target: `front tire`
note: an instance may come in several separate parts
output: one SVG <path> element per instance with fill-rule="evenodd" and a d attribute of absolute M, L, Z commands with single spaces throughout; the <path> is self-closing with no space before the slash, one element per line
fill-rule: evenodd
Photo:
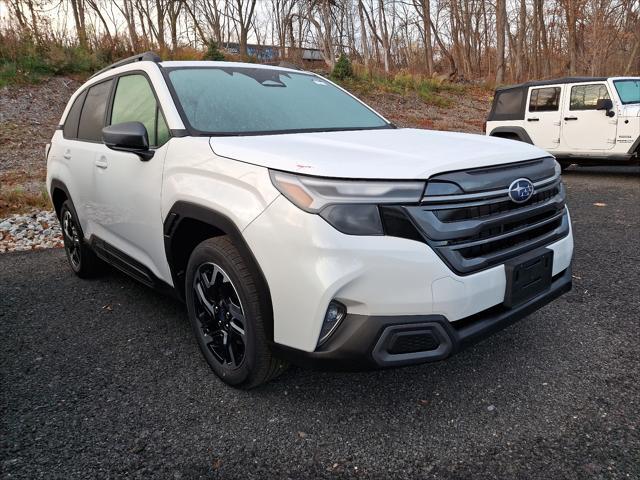
<path fill-rule="evenodd" d="M 65 251 L 70 267 L 79 278 L 89 278 L 97 276 L 101 271 L 102 264 L 90 247 L 85 242 L 83 233 L 71 202 L 68 200 L 63 203 L 60 212 L 60 220 Z"/>
<path fill-rule="evenodd" d="M 267 312 L 262 311 L 256 283 L 242 256 L 227 236 L 205 240 L 195 248 L 188 262 L 185 287 L 187 307 L 192 327 L 202 353 L 215 374 L 227 384 L 237 387 L 247 389 L 263 384 L 281 373 L 286 367 L 286 363 L 273 357 L 269 348 L 264 323 Z"/>

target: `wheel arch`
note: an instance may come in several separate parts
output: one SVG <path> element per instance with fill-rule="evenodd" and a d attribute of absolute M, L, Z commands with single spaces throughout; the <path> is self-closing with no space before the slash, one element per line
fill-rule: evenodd
<path fill-rule="evenodd" d="M 165 218 L 163 227 L 166 258 L 170 269 L 175 291 L 181 299 L 185 299 L 185 276 L 188 260 L 196 246 L 204 240 L 227 234 L 231 239 L 235 247 L 239 250 L 257 284 L 261 310 L 266 314 L 265 323 L 269 340 L 273 341 L 273 312 L 270 291 L 266 278 L 256 259 L 236 224 L 226 215 L 206 207 L 189 202 L 178 201 L 171 208 Z"/>
<path fill-rule="evenodd" d="M 71 195 L 69 193 L 68 189 L 65 184 L 61 181 L 56 179 L 52 179 L 50 186 L 50 193 L 51 201 L 54 207 L 58 219 L 60 219 L 60 214 L 62 206 L 65 201 L 69 200 L 71 204 L 71 208 L 75 211 L 73 213 L 77 216 Z"/>
<path fill-rule="evenodd" d="M 490 136 L 495 137 L 508 138 L 513 135 L 517 137 L 517 139 L 523 142 L 528 143 L 533 145 L 533 142 L 530 137 L 526 131 L 523 127 L 509 126 L 503 126 L 494 128 L 490 133 Z"/>

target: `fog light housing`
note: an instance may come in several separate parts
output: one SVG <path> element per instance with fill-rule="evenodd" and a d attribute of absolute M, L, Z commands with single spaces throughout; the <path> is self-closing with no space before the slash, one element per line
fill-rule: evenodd
<path fill-rule="evenodd" d="M 318 346 L 322 345 L 332 334 L 346 315 L 346 307 L 339 302 L 332 300 L 327 309 L 319 337 Z"/>

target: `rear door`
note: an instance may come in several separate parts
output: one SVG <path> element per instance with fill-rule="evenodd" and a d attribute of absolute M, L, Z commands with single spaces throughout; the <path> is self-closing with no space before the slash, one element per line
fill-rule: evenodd
<path fill-rule="evenodd" d="M 85 237 L 89 238 L 95 230 L 96 211 L 95 206 L 95 194 L 93 173 L 95 158 L 101 143 L 101 131 L 104 125 L 107 105 L 111 89 L 112 80 L 108 80 L 92 86 L 78 96 L 68 114 L 63 129 L 63 145 L 62 160 L 70 170 L 70 182 L 68 186 Z"/>
<path fill-rule="evenodd" d="M 170 274 L 166 268 L 166 260 L 161 212 L 161 197 L 162 177 L 169 133 L 164 117 L 148 78 L 141 71 L 120 75 L 114 87 L 111 111 L 107 118 L 108 125 L 134 121 L 142 122 L 147 130 L 150 145 L 155 154 L 150 160 L 144 161 L 132 153 L 111 150 L 101 143 L 95 162 L 94 174 L 99 217 L 97 221 L 100 238 L 150 269 L 157 277 L 170 282 Z"/>
<path fill-rule="evenodd" d="M 610 99 L 611 95 L 605 82 L 595 82 L 586 84 L 573 84 L 565 87 L 568 91 L 563 102 L 564 107 L 562 124 L 562 134 L 563 142 L 570 151 L 577 152 L 595 153 L 599 150 L 604 151 L 611 149 L 615 145 L 617 124 L 617 116 L 608 117 L 605 111 L 595 109 L 598 99 Z"/>
<path fill-rule="evenodd" d="M 560 109 L 562 88 L 559 84 L 555 86 L 534 87 L 530 88 L 527 102 L 525 119 L 526 117 L 525 127 L 530 137 L 535 145 L 548 150 L 553 150 L 558 148 L 560 143 L 561 113 Z"/>

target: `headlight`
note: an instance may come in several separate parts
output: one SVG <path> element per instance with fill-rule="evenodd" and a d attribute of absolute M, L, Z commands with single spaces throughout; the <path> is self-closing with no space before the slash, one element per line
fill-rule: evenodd
<path fill-rule="evenodd" d="M 343 180 L 298 175 L 276 171 L 270 171 L 272 183 L 292 203 L 306 212 L 318 214 L 338 230 L 344 233 L 356 235 L 382 235 L 384 232 L 378 209 L 378 204 L 403 204 L 420 202 L 426 182 L 420 181 Z"/>

